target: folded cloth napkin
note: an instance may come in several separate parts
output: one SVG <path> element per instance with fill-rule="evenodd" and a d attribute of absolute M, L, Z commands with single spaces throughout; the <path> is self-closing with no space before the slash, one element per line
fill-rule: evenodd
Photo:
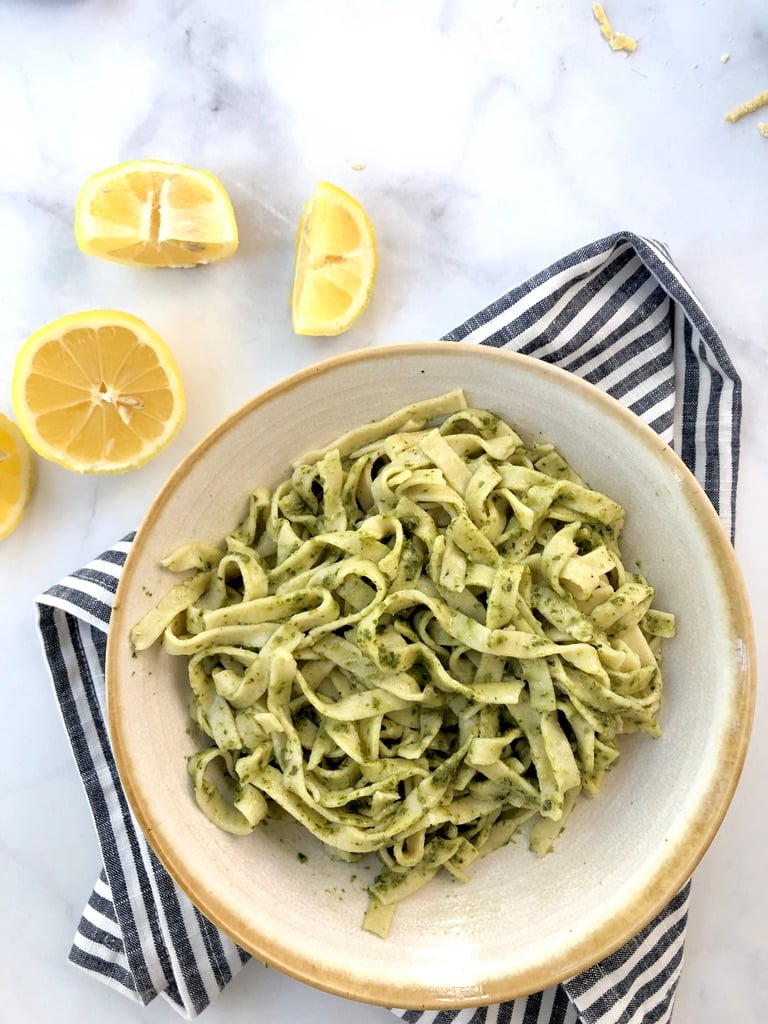
<path fill-rule="evenodd" d="M 482 344 L 513 349 L 558 365 L 594 383 L 628 406 L 674 448 L 701 482 L 733 540 L 741 410 L 741 383 L 716 333 L 663 245 L 626 232 L 588 244 L 509 292 L 444 337 L 447 342 Z M 69 960 L 90 974 L 145 1005 L 159 993 L 187 1018 L 199 1015 L 248 960 L 249 955 L 216 929 L 178 889 L 143 838 L 122 791 L 105 723 L 104 669 L 107 633 L 115 591 L 131 540 L 131 534 L 88 565 L 73 573 L 37 599 L 39 631 L 59 706 L 93 816 L 104 865 L 77 929 Z M 525 1024 L 640 1024 L 669 1021 L 681 968 L 690 888 L 689 881 L 657 918 L 622 948 L 576 977 L 546 991 L 493 1007 L 434 1011 L 392 1010 L 408 1024 L 480 1024 L 487 1021 L 519 1021 Z"/>

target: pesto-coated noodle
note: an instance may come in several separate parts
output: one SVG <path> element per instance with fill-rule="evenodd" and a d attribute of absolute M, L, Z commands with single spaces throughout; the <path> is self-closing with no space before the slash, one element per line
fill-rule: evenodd
<path fill-rule="evenodd" d="M 248 834 L 278 805 L 344 859 L 376 852 L 383 866 L 371 888 L 364 927 L 385 937 L 397 904 L 442 869 L 463 880 L 472 861 L 505 843 L 531 818 L 530 847 L 541 855 L 551 849 L 580 792 L 594 793 L 618 756 L 617 736 L 638 730 L 657 736 L 662 685 L 658 656 L 661 639 L 674 635 L 674 616 L 651 608 L 653 589 L 641 575 L 625 568 L 618 545 L 625 512 L 614 500 L 589 488 L 550 444 L 527 447 L 512 428 L 491 412 L 469 408 L 462 391 L 413 405 L 351 432 L 295 463 L 291 475 L 272 491 L 260 487 L 251 494 L 247 515 L 221 548 L 188 543 L 163 562 L 186 577 L 132 630 L 137 651 L 161 638 L 167 652 L 188 657 L 191 717 L 213 743 L 188 759 L 196 800 L 211 821 L 234 834 Z"/>

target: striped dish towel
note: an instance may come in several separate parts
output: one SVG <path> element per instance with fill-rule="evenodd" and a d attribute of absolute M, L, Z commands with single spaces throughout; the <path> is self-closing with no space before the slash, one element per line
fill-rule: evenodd
<path fill-rule="evenodd" d="M 556 364 L 591 381 L 621 401 L 672 444 L 701 482 L 733 540 L 741 407 L 740 380 L 702 308 L 660 244 L 624 232 L 587 245 L 510 291 L 446 336 L 446 341 L 507 347 Z M 159 993 L 187 1018 L 200 1014 L 250 957 L 202 916 L 173 882 L 142 837 L 121 788 L 105 724 L 104 669 L 107 631 L 117 583 L 133 537 L 128 536 L 87 566 L 73 573 L 37 599 L 39 631 L 59 706 L 93 816 L 104 865 L 76 931 L 69 959 L 89 974 L 145 1005 Z M 690 881 L 650 925 L 615 953 L 578 976 L 551 989 L 497 1006 L 439 1011 L 392 1010 L 408 1024 L 490 1024 L 495 1021 L 525 1024 L 646 1024 L 670 1021 L 682 961 Z"/>

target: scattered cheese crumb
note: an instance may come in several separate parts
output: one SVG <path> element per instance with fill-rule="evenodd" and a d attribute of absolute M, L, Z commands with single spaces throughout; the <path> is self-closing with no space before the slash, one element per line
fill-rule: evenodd
<path fill-rule="evenodd" d="M 726 53 L 722 55 L 720 59 L 723 64 L 727 63 L 730 59 L 730 53 Z"/>
<path fill-rule="evenodd" d="M 765 106 L 768 106 L 768 90 L 760 93 L 748 101 L 728 112 L 725 116 L 727 121 L 733 123 Z"/>
<path fill-rule="evenodd" d="M 760 133 L 763 137 L 768 138 L 768 122 L 759 122 L 758 125 L 758 129 Z"/>
<path fill-rule="evenodd" d="M 596 2 L 593 6 L 593 14 L 599 25 L 601 33 L 606 40 L 610 42 L 613 36 L 613 32 L 602 5 L 602 4 Z"/>
<path fill-rule="evenodd" d="M 637 48 L 637 42 L 632 38 L 623 34 L 615 34 L 610 40 L 610 48 L 615 51 L 619 51 L 634 52 Z"/>
<path fill-rule="evenodd" d="M 366 165 L 362 163 L 351 163 L 350 168 L 355 171 L 361 171 L 365 169 Z"/>
<path fill-rule="evenodd" d="M 592 8 L 593 14 L 599 25 L 601 33 L 609 43 L 611 50 L 616 51 L 634 52 L 637 48 L 637 41 L 631 37 L 621 33 L 614 33 L 603 7 L 601 3 L 595 3 Z"/>

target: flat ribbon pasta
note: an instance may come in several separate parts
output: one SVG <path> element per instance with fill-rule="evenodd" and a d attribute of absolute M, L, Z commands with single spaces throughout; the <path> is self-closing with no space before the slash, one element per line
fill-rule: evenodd
<path fill-rule="evenodd" d="M 463 881 L 472 862 L 509 841 L 531 818 L 530 847 L 540 854 L 550 851 L 580 793 L 594 794 L 618 757 L 618 736 L 639 730 L 658 737 L 662 683 L 659 665 L 661 640 L 674 635 L 674 615 L 652 608 L 654 590 L 640 574 L 626 570 L 618 547 L 625 513 L 618 503 L 589 487 L 550 444 L 526 447 L 514 429 L 489 411 L 469 408 L 461 391 L 412 405 L 349 433 L 295 463 L 289 476 L 274 489 L 255 488 L 243 520 L 219 548 L 188 543 L 163 562 L 171 571 L 188 574 L 133 628 L 132 641 L 138 651 L 161 639 L 167 653 L 188 658 L 191 717 L 211 742 L 188 761 L 196 800 L 211 822 L 235 834 L 247 834 L 280 806 L 339 857 L 377 854 L 383 866 L 372 887 L 363 927 L 386 936 L 397 903 L 444 870 Z"/>

